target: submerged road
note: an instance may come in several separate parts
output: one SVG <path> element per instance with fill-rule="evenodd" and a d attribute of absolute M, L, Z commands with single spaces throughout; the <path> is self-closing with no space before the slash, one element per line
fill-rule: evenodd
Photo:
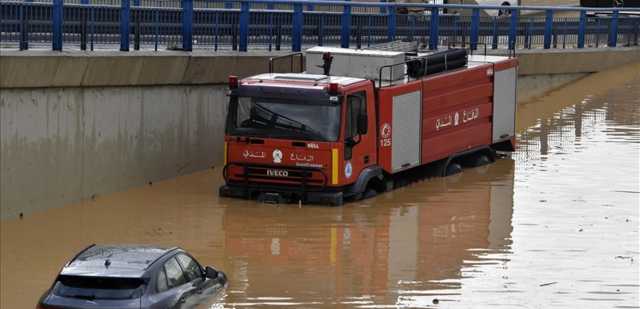
<path fill-rule="evenodd" d="M 590 76 L 518 108 L 519 145 L 513 156 L 484 167 L 466 170 L 458 176 L 428 180 L 364 201 L 337 208 L 290 205 L 262 205 L 257 202 L 217 198 L 216 189 L 221 183 L 219 168 L 185 176 L 59 208 L 30 214 L 23 219 L 1 221 L 1 251 L 0 308 L 33 308 L 39 296 L 47 288 L 64 262 L 90 243 L 141 243 L 184 247 L 205 264 L 218 266 L 229 275 L 230 285 L 221 300 L 225 307 L 344 307 L 367 308 L 384 307 L 482 308 L 502 306 L 508 308 L 638 308 L 640 299 L 639 243 L 640 201 L 640 63 Z"/>

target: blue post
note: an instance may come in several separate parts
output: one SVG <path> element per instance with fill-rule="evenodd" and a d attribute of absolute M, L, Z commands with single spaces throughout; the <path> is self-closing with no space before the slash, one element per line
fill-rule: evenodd
<path fill-rule="evenodd" d="M 341 47 L 344 48 L 349 48 L 350 41 L 350 37 L 351 15 L 351 6 L 349 5 L 344 5 L 343 9 L 343 13 L 341 19 Z"/>
<path fill-rule="evenodd" d="M 519 11 L 517 10 L 512 10 L 511 13 L 511 18 L 509 34 L 509 49 L 515 50 L 516 46 L 517 28 Z"/>
<path fill-rule="evenodd" d="M 315 7 L 316 6 L 312 4 L 308 4 L 307 7 L 307 11 L 314 11 Z"/>
<path fill-rule="evenodd" d="M 81 0 L 81 4 L 86 5 L 90 4 L 89 3 L 89 0 Z M 139 0 L 135 0 L 138 1 L 139 3 Z"/>
<path fill-rule="evenodd" d="M 154 47 L 155 51 L 158 51 L 159 37 L 159 9 L 154 9 Z"/>
<path fill-rule="evenodd" d="M 545 26 L 544 39 L 544 49 L 548 49 L 552 46 L 551 45 L 553 26 L 553 17 L 554 13 L 553 10 L 549 9 L 550 10 L 546 10 Z"/>
<path fill-rule="evenodd" d="M 578 40 L 577 44 L 578 48 L 584 48 L 585 38 L 586 18 L 586 12 L 581 10 L 580 15 L 579 23 L 578 36 Z"/>
<path fill-rule="evenodd" d="M 497 49 L 498 45 L 498 32 L 497 17 L 494 16 L 492 22 L 492 49 Z"/>
<path fill-rule="evenodd" d="M 478 8 L 474 8 L 472 11 L 471 25 L 470 40 L 470 46 L 471 50 L 477 50 L 478 39 L 479 35 L 479 28 L 480 12 Z"/>
<path fill-rule="evenodd" d="M 429 47 L 429 49 L 434 50 L 438 49 L 438 43 L 439 37 L 438 39 L 439 30 L 438 28 L 439 24 L 439 8 L 434 6 L 431 10 L 430 34 Z"/>
<path fill-rule="evenodd" d="M 192 35 L 193 13 L 193 0 L 182 0 L 182 46 L 184 51 L 192 51 Z"/>
<path fill-rule="evenodd" d="M 616 47 L 617 43 L 618 25 L 619 10 L 614 10 L 612 15 L 611 18 L 610 26 L 609 41 L 608 43 L 609 47 Z"/>
<path fill-rule="evenodd" d="M 248 49 L 248 36 L 249 32 L 250 12 L 250 6 L 248 1 L 242 1 L 240 6 L 239 27 L 240 27 L 239 32 L 239 52 L 246 52 Z"/>
<path fill-rule="evenodd" d="M 318 36 L 318 44 L 319 46 L 323 46 L 324 40 L 324 15 L 319 15 L 319 19 Z"/>
<path fill-rule="evenodd" d="M 272 10 L 275 9 L 275 6 L 272 2 L 268 2 L 267 4 L 267 8 L 268 10 Z"/>
<path fill-rule="evenodd" d="M 301 3 L 294 3 L 293 7 L 294 11 L 293 13 L 292 32 L 292 51 L 296 52 L 300 52 L 302 43 L 303 23 L 303 7 Z"/>
<path fill-rule="evenodd" d="M 27 50 L 28 48 L 28 31 L 27 26 L 28 20 L 26 16 L 26 11 L 27 9 L 24 4 L 19 4 L 19 34 L 20 32 L 19 39 L 19 50 Z"/>
<path fill-rule="evenodd" d="M 121 3 L 120 26 L 120 51 L 129 51 L 129 45 L 130 23 L 130 0 L 122 0 Z"/>
<path fill-rule="evenodd" d="M 52 17 L 52 49 L 56 51 L 62 51 L 63 39 L 62 31 L 63 29 L 63 0 L 53 0 Z"/>
<path fill-rule="evenodd" d="M 394 7 L 390 7 L 387 11 L 387 17 L 388 23 L 387 21 L 388 31 L 388 40 L 391 41 L 395 40 L 396 32 L 396 11 Z"/>
<path fill-rule="evenodd" d="M 225 1 L 224 3 L 224 7 L 225 9 L 229 9 L 233 8 L 233 3 L 230 1 Z"/>
<path fill-rule="evenodd" d="M 385 5 L 381 5 L 380 8 L 380 14 L 386 14 L 387 12 L 387 6 Z M 381 3 L 385 3 L 387 1 L 385 0 L 380 0 Z"/>

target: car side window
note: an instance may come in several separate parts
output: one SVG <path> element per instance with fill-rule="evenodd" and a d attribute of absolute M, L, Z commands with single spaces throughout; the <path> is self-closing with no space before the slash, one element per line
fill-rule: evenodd
<path fill-rule="evenodd" d="M 187 282 L 185 275 L 175 258 L 172 258 L 166 262 L 164 266 L 168 283 L 168 288 L 173 288 L 183 284 Z"/>
<path fill-rule="evenodd" d="M 167 284 L 167 279 L 166 274 L 164 270 L 164 266 L 163 268 L 161 268 L 159 272 L 158 272 L 156 284 L 157 292 L 161 292 L 166 291 L 168 287 Z"/>
<path fill-rule="evenodd" d="M 196 280 L 194 279 L 202 278 L 202 270 L 199 264 L 195 260 L 188 256 L 184 254 L 179 254 L 177 257 L 178 262 L 179 262 L 188 278 L 189 281 Z"/>

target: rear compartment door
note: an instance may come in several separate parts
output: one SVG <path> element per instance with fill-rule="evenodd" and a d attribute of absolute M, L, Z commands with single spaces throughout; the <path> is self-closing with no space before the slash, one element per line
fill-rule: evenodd
<path fill-rule="evenodd" d="M 493 114 L 493 127 L 492 140 L 494 144 L 509 139 L 515 135 L 515 122 L 516 100 L 516 89 L 517 71 L 516 67 L 512 67 L 505 70 L 494 72 L 494 91 Z"/>
<path fill-rule="evenodd" d="M 393 126 L 392 135 L 393 144 L 392 151 L 392 171 L 395 172 L 410 168 L 420 164 L 421 116 L 422 90 L 414 91 L 394 96 L 392 104 L 392 122 Z"/>

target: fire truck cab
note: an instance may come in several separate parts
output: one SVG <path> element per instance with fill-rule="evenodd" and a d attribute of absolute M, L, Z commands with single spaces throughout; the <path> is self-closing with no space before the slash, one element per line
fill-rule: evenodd
<path fill-rule="evenodd" d="M 219 190 L 220 196 L 254 198 L 268 202 L 298 202 L 340 205 L 347 199 L 359 199 L 367 195 L 392 189 L 402 178 L 404 173 L 439 161 L 444 175 L 452 173 L 452 166 L 484 164 L 495 159 L 495 150 L 513 150 L 514 134 L 517 59 L 507 57 L 483 56 L 468 56 L 466 50 L 458 49 L 440 52 L 407 54 L 403 52 L 316 47 L 306 51 L 306 73 L 266 73 L 239 80 L 235 77 L 229 77 L 229 105 L 224 146 L 224 184 Z"/>

